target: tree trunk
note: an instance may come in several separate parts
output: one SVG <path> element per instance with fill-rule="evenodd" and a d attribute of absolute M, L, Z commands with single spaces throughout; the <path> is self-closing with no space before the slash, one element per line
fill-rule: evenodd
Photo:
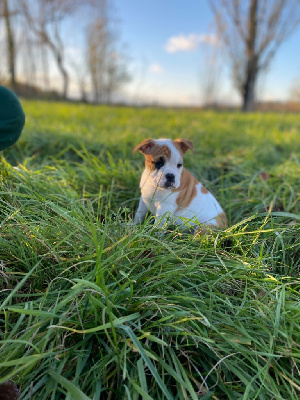
<path fill-rule="evenodd" d="M 6 31 L 7 48 L 8 60 L 8 66 L 10 78 L 10 85 L 11 87 L 15 92 L 17 84 L 16 86 L 15 59 L 15 44 L 14 37 L 11 25 L 10 13 L 8 7 L 8 0 L 3 0 L 3 4 L 4 8 L 3 7 L 5 23 Z"/>
<path fill-rule="evenodd" d="M 257 61 L 255 57 L 252 60 L 248 61 L 247 71 L 246 76 L 243 87 L 243 100 L 242 111 L 246 111 L 245 112 L 254 110 L 255 96 L 255 89 L 257 77 L 258 68 L 257 67 Z"/>
<path fill-rule="evenodd" d="M 50 86 L 49 66 L 48 56 L 47 52 L 47 48 L 41 43 L 39 44 L 40 48 L 40 51 L 42 64 L 43 76 L 43 81 L 44 89 L 49 90 Z"/>
<path fill-rule="evenodd" d="M 256 80 L 258 69 L 258 58 L 256 54 L 257 27 L 258 4 L 258 0 L 251 0 L 249 9 L 248 26 L 248 34 L 246 42 L 246 53 L 247 61 L 246 72 L 243 87 L 243 102 L 242 111 L 252 111 L 254 108 L 255 92 L 255 88 Z"/>
<path fill-rule="evenodd" d="M 61 65 L 60 68 L 63 78 L 63 98 L 66 99 L 67 99 L 68 90 L 69 86 L 69 76 L 65 68 Z"/>
<path fill-rule="evenodd" d="M 53 45 L 53 50 L 57 63 L 58 68 L 62 76 L 63 82 L 63 88 L 62 95 L 63 99 L 67 99 L 68 90 L 69 84 L 69 77 L 68 73 L 63 64 L 62 58 L 61 55 Z"/>
<path fill-rule="evenodd" d="M 63 99 L 67 99 L 68 90 L 69 86 L 69 75 L 65 67 L 64 66 L 62 56 L 59 50 L 52 42 L 48 36 L 44 34 L 44 36 L 43 34 L 44 42 L 48 45 L 54 56 L 57 64 L 57 66 L 62 76 L 63 84 L 62 95 Z"/>
<path fill-rule="evenodd" d="M 245 83 L 245 88 L 244 92 L 243 99 L 242 111 L 246 112 L 248 111 L 252 111 L 254 110 L 255 88 L 255 81 L 251 80 L 250 80 Z"/>

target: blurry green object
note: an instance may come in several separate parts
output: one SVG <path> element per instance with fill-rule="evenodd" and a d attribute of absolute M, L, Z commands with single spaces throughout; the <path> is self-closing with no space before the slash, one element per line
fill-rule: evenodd
<path fill-rule="evenodd" d="M 20 136 L 25 122 L 25 115 L 19 100 L 15 94 L 6 88 L 0 85 L 0 151 L 8 147 L 16 142 Z"/>

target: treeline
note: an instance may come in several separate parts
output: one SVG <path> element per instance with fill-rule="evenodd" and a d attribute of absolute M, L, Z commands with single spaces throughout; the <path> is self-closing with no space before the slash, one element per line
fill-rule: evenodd
<path fill-rule="evenodd" d="M 8 85 L 16 92 L 24 96 L 61 98 L 59 99 L 69 99 L 72 85 L 78 94 L 81 101 L 88 101 L 110 103 L 113 97 L 130 78 L 127 66 L 127 58 L 122 48 L 117 28 L 116 20 L 110 0 L 0 0 L 0 49 L 1 53 L 0 74 L 0 83 Z M 69 35 L 73 33 L 81 39 L 72 54 L 68 53 Z M 60 76 L 59 81 L 56 74 Z"/>

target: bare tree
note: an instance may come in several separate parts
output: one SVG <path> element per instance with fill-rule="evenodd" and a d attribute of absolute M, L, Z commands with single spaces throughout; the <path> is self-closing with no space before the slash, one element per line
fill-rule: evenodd
<path fill-rule="evenodd" d="M 300 78 L 296 78 L 293 83 L 290 89 L 290 100 L 296 102 L 300 102 Z"/>
<path fill-rule="evenodd" d="M 39 47 L 39 53 L 41 61 L 42 67 L 43 85 L 44 89 L 49 90 L 50 88 L 50 72 L 49 63 L 48 48 L 47 47 L 42 44 L 44 43 L 39 42 L 38 49 Z"/>
<path fill-rule="evenodd" d="M 87 61 L 91 79 L 94 102 L 98 103 L 102 100 L 104 83 L 105 57 L 106 51 L 107 45 L 108 47 L 109 36 L 106 25 L 106 22 L 103 17 L 102 19 L 96 20 L 88 27 L 87 32 Z"/>
<path fill-rule="evenodd" d="M 125 55 L 113 49 L 108 53 L 108 60 L 106 72 L 106 77 L 104 89 L 105 89 L 105 99 L 106 103 L 111 104 L 113 94 L 117 92 L 121 87 L 131 79 L 127 69 L 127 65 L 125 59 Z"/>
<path fill-rule="evenodd" d="M 32 1 L 28 0 L 20 0 L 20 6 L 22 13 L 26 19 L 28 25 L 40 43 L 44 46 L 48 47 L 52 54 L 56 62 L 59 71 L 62 77 L 63 85 L 62 94 L 63 98 L 67 98 L 69 82 L 69 75 L 64 63 L 64 49 L 63 42 L 60 35 L 59 25 L 66 15 L 65 13 L 69 11 L 68 8 L 63 7 L 65 2 L 56 0 L 50 2 L 46 0 L 35 0 L 35 7 L 32 7 Z"/>
<path fill-rule="evenodd" d="M 232 65 L 232 71 L 234 82 L 241 95 L 243 103 L 242 110 L 249 111 L 254 109 L 255 92 L 258 75 L 263 71 L 267 70 L 279 47 L 295 29 L 300 21 L 300 0 L 209 0 L 212 9 L 215 15 L 220 36 L 229 54 Z"/>
<path fill-rule="evenodd" d="M 12 89 L 15 91 L 17 86 L 16 79 L 16 55 L 15 36 L 13 27 L 12 22 L 12 15 L 15 13 L 9 8 L 9 4 L 8 0 L 2 0 L 0 4 L 1 8 L 0 9 L 0 17 L 4 17 L 3 18 L 5 22 L 6 40 L 6 49 L 8 65 L 9 79 L 9 83 Z"/>
<path fill-rule="evenodd" d="M 62 90 L 62 94 L 63 98 L 67 98 L 70 79 L 68 70 L 66 66 L 65 53 L 65 48 L 63 38 L 61 31 L 61 26 L 62 22 L 79 8 L 83 3 L 79 0 L 19 0 L 19 7 L 22 14 L 25 18 L 31 30 L 41 45 L 49 49 L 55 61 L 62 78 L 63 85 Z M 42 54 L 44 58 L 46 54 L 44 50 Z"/>
<path fill-rule="evenodd" d="M 83 103 L 88 102 L 87 85 L 87 75 L 86 66 L 84 62 L 85 61 L 81 59 L 79 60 L 72 60 L 71 59 L 70 64 L 75 74 L 80 94 L 80 99 Z"/>
<path fill-rule="evenodd" d="M 120 49 L 118 49 L 118 36 L 116 32 L 113 28 L 106 0 L 102 0 L 99 12 L 89 26 L 87 30 L 87 59 L 91 80 L 94 100 L 96 103 L 103 102 L 110 103 L 112 99 L 112 95 L 126 82 L 130 79 L 126 66 L 126 58 Z"/>
<path fill-rule="evenodd" d="M 36 44 L 31 34 L 30 29 L 26 21 L 20 20 L 22 21 L 21 28 L 21 33 L 20 38 L 18 42 L 18 57 L 21 57 L 22 64 L 23 70 L 21 71 L 24 82 L 26 82 L 24 88 L 27 94 L 32 96 L 34 95 L 34 91 L 37 85 L 38 58 L 37 58 L 35 50 L 35 46 Z"/>
<path fill-rule="evenodd" d="M 51 86 L 51 61 L 55 61 L 58 70 L 62 79 L 62 96 L 67 99 L 72 73 L 75 75 L 82 100 L 87 102 L 88 94 L 88 81 L 92 81 L 95 101 L 111 102 L 112 96 L 129 77 L 126 67 L 125 57 L 119 45 L 118 36 L 108 12 L 108 4 L 112 4 L 111 0 L 49 0 L 0 0 L 0 23 L 5 24 L 6 34 L 5 42 L 6 46 L 5 58 L 8 64 L 2 62 L 0 68 L 9 75 L 11 87 L 16 88 L 16 59 L 22 59 L 22 68 L 20 72 L 27 88 L 35 92 L 38 84 L 49 90 Z M 86 49 L 81 49 L 79 45 L 76 52 L 72 54 L 71 48 L 66 48 L 66 29 L 69 25 L 68 22 L 74 22 L 74 17 L 79 14 L 80 9 L 80 27 L 82 28 L 82 16 L 85 15 L 88 26 L 86 30 Z"/>
<path fill-rule="evenodd" d="M 203 46 L 203 59 L 201 63 L 200 70 L 200 83 L 201 99 L 204 106 L 215 106 L 218 101 L 218 96 L 220 93 L 220 81 L 223 67 L 222 52 L 221 46 L 217 43 L 213 45 L 206 42 Z"/>

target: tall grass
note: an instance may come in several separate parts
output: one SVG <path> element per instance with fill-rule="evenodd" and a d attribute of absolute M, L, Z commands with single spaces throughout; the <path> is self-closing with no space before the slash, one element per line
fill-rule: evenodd
<path fill-rule="evenodd" d="M 299 117 L 292 115 L 258 114 L 249 115 L 171 110 L 117 108 L 26 102 L 27 119 L 26 130 L 17 145 L 5 152 L 0 165 L 0 225 L 0 383 L 12 379 L 20 386 L 23 399 L 248 399 L 298 399 L 300 393 L 299 262 L 300 258 L 299 173 Z M 185 137 L 194 141 L 196 152 L 186 157 L 185 165 L 217 196 L 230 219 L 230 227 L 225 232 L 196 236 L 179 232 L 173 227 L 166 228 L 163 233 L 156 228 L 150 215 L 141 226 L 134 227 L 130 224 L 139 196 L 138 183 L 143 164 L 142 157 L 131 155 L 132 147 L 146 137 Z"/>

